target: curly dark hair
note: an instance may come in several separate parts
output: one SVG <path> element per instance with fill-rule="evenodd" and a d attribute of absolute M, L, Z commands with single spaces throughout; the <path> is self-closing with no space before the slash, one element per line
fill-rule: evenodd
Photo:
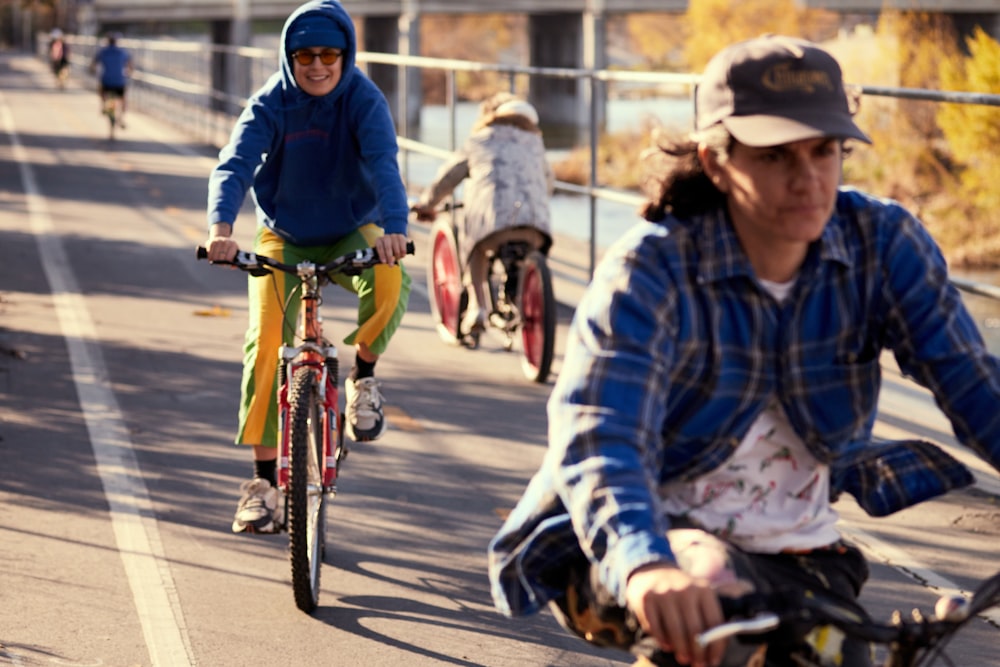
<path fill-rule="evenodd" d="M 704 145 L 713 153 L 720 164 L 726 163 L 737 141 L 721 123 L 702 131 L 678 137 L 668 137 L 657 141 L 655 146 L 643 152 L 640 159 L 647 164 L 642 189 L 648 199 L 639 209 L 639 214 L 648 221 L 659 221 L 669 214 L 682 220 L 726 205 L 726 195 L 717 188 L 706 173 L 698 156 L 699 145 Z M 851 153 L 850 140 L 840 139 L 841 156 L 846 159 Z"/>
<path fill-rule="evenodd" d="M 645 150 L 640 159 L 646 163 L 646 174 L 641 188 L 649 199 L 640 208 L 640 215 L 648 221 L 659 221 L 669 214 L 682 219 L 723 206 L 726 201 L 725 195 L 714 185 L 704 170 L 698 155 L 698 147 L 701 142 L 715 153 L 721 163 L 727 159 L 734 140 L 724 126 L 718 125 L 696 135 L 668 136 L 657 141 L 655 147 Z"/>

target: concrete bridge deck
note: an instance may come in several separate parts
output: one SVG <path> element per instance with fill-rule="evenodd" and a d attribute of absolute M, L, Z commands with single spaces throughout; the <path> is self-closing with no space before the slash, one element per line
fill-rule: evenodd
<path fill-rule="evenodd" d="M 688 0 L 507 0 L 500 5 L 490 0 L 341 0 L 352 16 L 399 16 L 404 14 L 545 13 L 575 13 L 594 12 L 608 14 L 647 12 L 681 13 L 687 10 Z M 94 0 L 89 6 L 100 23 L 149 20 L 222 20 L 233 17 L 234 12 L 247 12 L 252 19 L 282 19 L 300 4 L 301 0 Z M 885 8 L 944 13 L 997 13 L 997 0 L 799 0 L 802 6 L 845 13 L 878 13 Z"/>

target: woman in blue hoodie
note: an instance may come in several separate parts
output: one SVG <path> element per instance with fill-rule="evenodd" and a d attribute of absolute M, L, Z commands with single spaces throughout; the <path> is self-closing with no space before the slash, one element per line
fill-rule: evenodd
<path fill-rule="evenodd" d="M 354 65 L 357 45 L 353 22 L 343 7 L 334 0 L 315 0 L 302 5 L 288 17 L 281 34 L 280 69 L 249 99 L 209 180 L 207 252 L 210 260 L 232 260 L 239 248 L 230 235 L 248 189 L 252 189 L 258 223 L 254 251 L 292 264 L 305 260 L 321 263 L 359 248 L 374 247 L 384 262 L 356 278 L 337 281 L 359 296 L 358 327 L 344 341 L 355 346 L 355 364 L 346 382 L 347 432 L 356 441 L 376 440 L 386 428 L 380 391 L 374 377 L 375 362 L 383 354 L 407 307 L 411 278 L 397 260 L 405 256 L 408 209 L 406 193 L 399 170 L 395 129 L 384 94 Z M 298 309 L 293 280 L 276 273 L 274 281 L 249 279 L 249 324 L 246 335 L 239 428 L 235 443 L 253 446 L 254 478 L 241 485 L 242 496 L 232 527 L 234 532 L 271 532 L 281 523 L 281 508 L 276 487 L 277 425 L 275 391 L 277 359 L 273 352 L 289 333 L 283 319 Z"/>

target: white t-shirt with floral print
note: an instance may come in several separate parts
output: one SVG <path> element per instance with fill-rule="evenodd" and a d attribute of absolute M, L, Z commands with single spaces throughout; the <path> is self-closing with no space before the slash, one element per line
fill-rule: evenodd
<path fill-rule="evenodd" d="M 829 468 L 814 458 L 792 428 L 784 410 L 776 399 L 772 399 L 765 411 L 759 416 L 730 459 L 717 469 L 692 482 L 664 485 L 660 494 L 667 514 L 690 518 L 706 529 L 750 552 L 765 553 L 809 549 L 828 545 L 840 538 L 835 525 L 839 517 L 829 502 Z M 779 302 L 788 296 L 794 282 L 779 284 L 761 281 Z"/>

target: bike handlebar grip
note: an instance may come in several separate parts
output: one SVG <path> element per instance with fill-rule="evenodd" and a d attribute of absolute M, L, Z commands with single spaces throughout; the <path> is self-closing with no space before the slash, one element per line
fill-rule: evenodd
<path fill-rule="evenodd" d="M 716 641 L 740 634 L 762 634 L 778 628 L 781 622 L 779 616 L 770 612 L 764 612 L 752 618 L 736 621 L 732 621 L 716 626 L 696 635 L 695 640 L 698 645 L 704 648 Z"/>
<path fill-rule="evenodd" d="M 201 246 L 196 247 L 196 258 L 200 260 L 201 259 L 206 259 L 208 256 L 206 247 Z"/>

